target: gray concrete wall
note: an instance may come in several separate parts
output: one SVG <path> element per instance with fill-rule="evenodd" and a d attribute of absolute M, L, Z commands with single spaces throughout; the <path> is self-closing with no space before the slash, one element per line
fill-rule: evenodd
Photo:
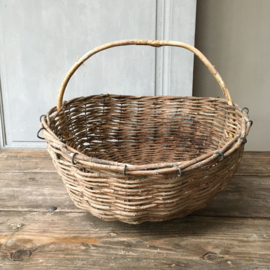
<path fill-rule="evenodd" d="M 270 78 L 269 74 L 270 66 L 270 0 L 197 0 L 197 14 L 195 42 L 197 48 L 202 51 L 215 66 L 223 78 L 229 89 L 234 102 L 238 104 L 242 107 L 247 107 L 251 110 L 249 114 L 254 123 L 249 135 L 246 150 L 261 151 L 270 151 Z M 204 66 L 196 58 L 194 73 L 194 90 L 193 92 L 195 96 L 222 96 L 222 93 L 215 80 Z"/>

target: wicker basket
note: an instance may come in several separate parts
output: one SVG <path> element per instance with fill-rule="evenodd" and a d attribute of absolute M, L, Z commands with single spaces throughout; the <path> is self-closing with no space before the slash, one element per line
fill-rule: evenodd
<path fill-rule="evenodd" d="M 200 51 L 186 43 L 171 41 L 127 40 L 105 44 L 94 49 L 77 61 L 67 74 L 61 86 L 56 107 L 52 108 L 47 115 L 41 118 L 41 129 L 47 143 L 47 147 L 57 171 L 61 177 L 72 200 L 77 207 L 87 210 L 95 216 L 107 221 L 119 220 L 123 222 L 135 224 L 147 221 L 156 222 L 185 216 L 209 203 L 216 195 L 228 185 L 240 162 L 249 130 L 252 124 L 246 112 L 233 103 L 228 90 L 218 72 Z M 125 45 L 175 46 L 185 48 L 197 55 L 215 77 L 227 99 L 188 97 L 160 96 L 98 95 L 76 98 L 62 104 L 64 92 L 69 80 L 80 65 L 97 52 L 113 47 Z"/>

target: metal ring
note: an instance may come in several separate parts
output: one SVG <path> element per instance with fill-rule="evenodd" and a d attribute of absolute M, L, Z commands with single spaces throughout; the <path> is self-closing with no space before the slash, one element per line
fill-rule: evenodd
<path fill-rule="evenodd" d="M 40 123 L 42 118 L 44 116 L 46 119 L 46 115 L 41 115 L 40 118 Z"/>
<path fill-rule="evenodd" d="M 44 129 L 45 130 L 46 130 L 45 127 L 43 127 L 39 129 L 37 133 L 37 138 L 44 140 L 46 139 L 44 138 L 39 136 L 40 131 Z"/>
<path fill-rule="evenodd" d="M 126 171 L 127 165 L 124 165 L 124 170 L 123 171 L 124 175 L 126 175 Z"/>
<path fill-rule="evenodd" d="M 240 139 L 244 141 L 241 143 L 245 144 L 247 141 L 246 137 L 240 137 L 236 140 L 238 141 Z"/>
<path fill-rule="evenodd" d="M 179 172 L 178 177 L 181 177 L 182 173 L 182 172 L 179 166 L 175 165 L 171 166 L 177 168 Z"/>
<path fill-rule="evenodd" d="M 79 153 L 73 153 L 71 154 L 72 158 L 72 163 L 75 165 L 79 162 L 75 162 L 74 160 L 75 156 Z"/>
<path fill-rule="evenodd" d="M 246 120 L 245 124 L 246 122 L 246 124 L 250 122 L 251 124 L 250 128 L 253 124 L 253 121 L 251 120 Z"/>
<path fill-rule="evenodd" d="M 224 154 L 220 151 L 215 151 L 213 155 L 218 154 L 221 156 L 219 160 L 220 161 L 222 161 L 224 158 Z"/>
<path fill-rule="evenodd" d="M 241 110 L 242 113 L 245 109 L 246 110 L 246 114 L 249 114 L 249 109 L 247 107 L 243 107 Z"/>

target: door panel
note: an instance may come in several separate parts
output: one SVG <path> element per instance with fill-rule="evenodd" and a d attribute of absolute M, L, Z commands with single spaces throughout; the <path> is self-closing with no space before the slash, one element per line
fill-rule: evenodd
<path fill-rule="evenodd" d="M 56 99 L 59 87 L 66 73 L 76 60 L 92 48 L 111 41 L 125 39 L 172 39 L 185 41 L 192 44 L 194 40 L 194 28 L 196 1 L 184 0 L 175 1 L 155 0 L 79 0 L 75 1 L 61 0 L 56 1 L 52 0 L 1 0 L 0 5 L 1 34 L 0 38 L 1 52 L 1 66 L 2 112 L 1 116 L 2 136 L 2 146 L 10 147 L 37 148 L 45 148 L 45 143 L 36 138 L 36 133 L 39 127 L 39 116 L 45 113 L 52 107 L 56 105 Z M 107 93 L 141 95 L 160 95 L 164 94 L 181 95 L 191 95 L 191 91 L 193 67 L 193 59 L 189 52 L 165 48 L 156 49 L 152 47 L 140 46 L 126 46 L 113 48 L 95 55 L 82 65 L 72 78 L 66 90 L 64 101 L 79 96 Z M 168 67 L 163 69 L 164 62 Z M 167 25 L 167 29 L 160 30 Z"/>

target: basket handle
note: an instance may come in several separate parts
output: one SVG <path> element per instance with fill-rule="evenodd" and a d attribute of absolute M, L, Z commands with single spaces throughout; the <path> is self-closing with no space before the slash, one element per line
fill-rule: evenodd
<path fill-rule="evenodd" d="M 134 39 L 130 40 L 122 40 L 109 43 L 100 46 L 95 48 L 87 53 L 76 62 L 71 68 L 66 75 L 62 83 L 58 94 L 57 103 L 57 111 L 62 107 L 63 98 L 66 87 L 70 79 L 77 69 L 89 58 L 95 54 L 101 51 L 114 47 L 118 46 L 133 45 L 147 45 L 157 47 L 166 46 L 170 46 L 181 47 L 186 49 L 194 53 L 206 66 L 213 75 L 219 84 L 227 101 L 229 105 L 233 105 L 233 102 L 231 98 L 230 94 L 224 82 L 219 74 L 215 68 L 203 54 L 199 50 L 192 46 L 188 44 L 182 42 L 162 40 L 145 40 Z"/>

